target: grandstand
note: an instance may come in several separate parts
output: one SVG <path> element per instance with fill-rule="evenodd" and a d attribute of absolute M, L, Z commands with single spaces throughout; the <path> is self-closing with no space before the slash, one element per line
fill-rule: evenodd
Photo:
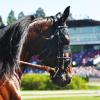
<path fill-rule="evenodd" d="M 71 39 L 72 50 L 73 54 L 73 61 L 76 63 L 73 63 L 77 65 L 75 66 L 86 65 L 84 66 L 94 65 L 93 63 L 93 59 L 94 61 L 95 57 L 100 56 L 100 21 L 93 20 L 89 19 L 85 19 L 83 20 L 71 20 L 67 22 L 68 28 L 69 26 L 69 31 Z"/>
<path fill-rule="evenodd" d="M 71 37 L 71 44 L 74 45 L 90 45 L 91 43 L 91 45 L 95 44 L 93 45 L 98 44 L 100 44 L 100 21 L 90 20 L 72 20 L 68 22 L 69 30 Z"/>

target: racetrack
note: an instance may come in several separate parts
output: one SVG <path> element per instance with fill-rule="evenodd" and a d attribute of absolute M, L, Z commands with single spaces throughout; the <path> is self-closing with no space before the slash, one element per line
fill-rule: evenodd
<path fill-rule="evenodd" d="M 57 91 L 51 90 L 53 91 L 23 91 L 21 92 L 22 98 L 22 99 L 27 100 L 25 99 L 29 100 L 27 99 L 38 98 L 61 98 L 70 97 L 79 96 L 77 97 L 84 96 L 88 97 L 93 96 L 100 96 L 100 90 L 63 90 Z"/>

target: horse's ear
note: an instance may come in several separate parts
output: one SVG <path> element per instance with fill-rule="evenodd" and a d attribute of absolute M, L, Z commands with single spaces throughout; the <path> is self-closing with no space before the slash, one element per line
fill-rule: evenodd
<path fill-rule="evenodd" d="M 59 18 L 60 23 L 62 23 L 66 22 L 67 19 L 69 15 L 70 11 L 70 6 L 68 6 L 64 11 L 60 19 Z"/>

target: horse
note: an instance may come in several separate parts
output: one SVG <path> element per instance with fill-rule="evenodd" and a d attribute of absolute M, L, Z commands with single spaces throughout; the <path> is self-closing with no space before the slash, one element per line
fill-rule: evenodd
<path fill-rule="evenodd" d="M 71 79 L 70 72 L 71 74 L 71 66 L 70 68 L 71 62 L 71 55 L 69 47 L 70 47 L 70 40 L 67 28 L 66 22 L 69 15 L 69 13 L 70 7 L 67 7 L 62 14 L 59 13 L 54 16 L 47 17 L 43 18 L 36 18 L 32 15 L 26 16 L 12 24 L 4 27 L 0 29 L 0 100 L 21 100 L 20 88 L 20 84 L 21 78 L 25 69 L 25 64 L 27 65 L 27 63 L 22 63 L 24 62 L 28 62 L 31 57 L 38 54 L 40 56 L 38 56 L 41 61 L 41 65 L 45 65 L 45 67 L 44 67 L 50 74 L 51 79 L 53 83 L 59 86 L 65 86 L 65 85 L 70 83 Z M 67 46 L 67 52 L 65 52 L 65 46 Z M 53 70 L 50 70 L 50 68 L 52 69 L 53 67 Z M 46 67 L 46 66 L 50 66 L 51 67 Z M 31 67 L 33 67 L 32 64 Z"/>

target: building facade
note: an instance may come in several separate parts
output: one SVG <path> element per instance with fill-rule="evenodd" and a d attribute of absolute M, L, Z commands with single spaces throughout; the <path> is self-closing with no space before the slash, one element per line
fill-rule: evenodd
<path fill-rule="evenodd" d="M 100 21 L 90 20 L 70 20 L 72 21 L 68 21 L 67 26 L 68 24 L 71 41 L 71 45 L 100 45 Z"/>

